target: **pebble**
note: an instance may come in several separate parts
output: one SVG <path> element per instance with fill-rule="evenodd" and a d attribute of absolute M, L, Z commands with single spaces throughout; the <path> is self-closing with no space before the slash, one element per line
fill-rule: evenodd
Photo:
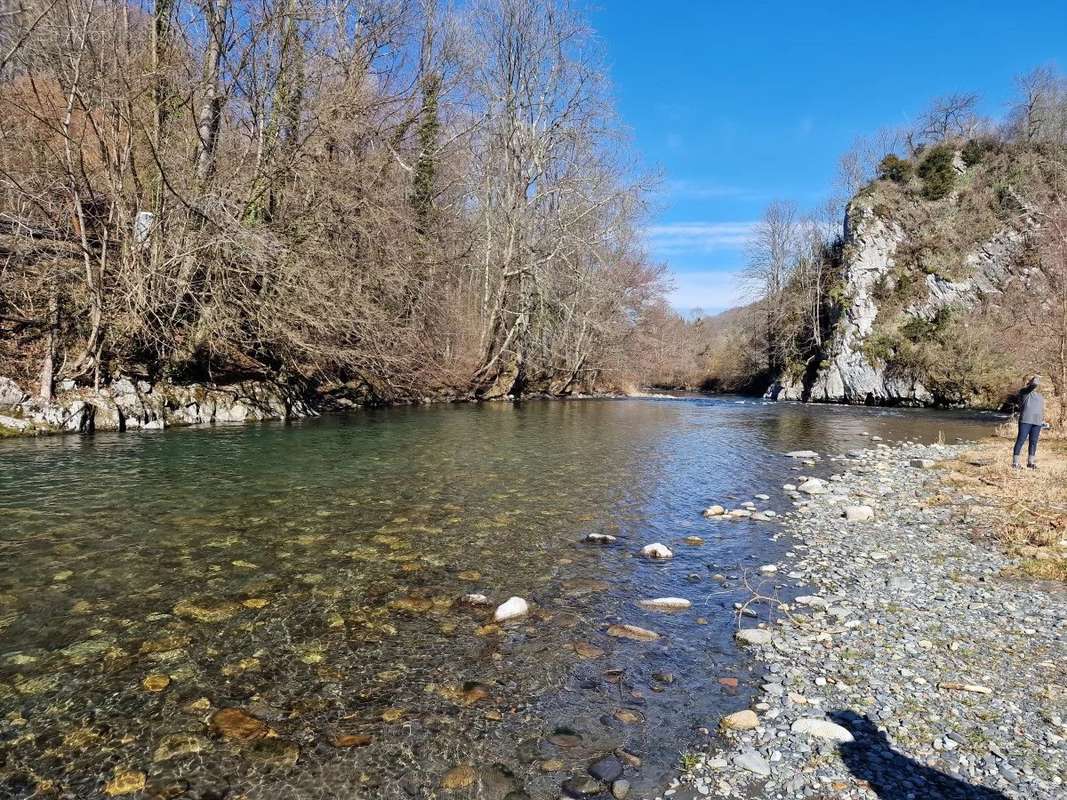
<path fill-rule="evenodd" d="M 522 598 L 513 596 L 496 608 L 493 618 L 495 622 L 501 622 L 525 616 L 529 613 L 529 607 L 527 602 Z"/>

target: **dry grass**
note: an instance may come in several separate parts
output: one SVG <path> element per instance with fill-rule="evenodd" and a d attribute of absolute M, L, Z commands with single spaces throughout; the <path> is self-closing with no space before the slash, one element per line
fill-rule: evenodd
<path fill-rule="evenodd" d="M 955 460 L 942 462 L 946 487 L 958 487 L 978 499 L 962 509 L 963 515 L 977 533 L 991 535 L 1010 552 L 1023 558 L 1016 572 L 1035 578 L 1067 581 L 1067 440 L 1042 440 L 1038 455 L 1039 470 L 1015 470 L 1011 468 L 1011 440 L 994 437 L 980 443 Z M 932 505 L 946 505 L 954 503 L 950 494 L 943 490 L 926 501 Z"/>

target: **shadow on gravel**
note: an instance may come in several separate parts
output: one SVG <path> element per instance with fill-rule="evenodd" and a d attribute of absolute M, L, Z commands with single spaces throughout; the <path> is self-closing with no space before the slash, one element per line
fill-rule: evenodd
<path fill-rule="evenodd" d="M 860 715 L 852 711 L 834 711 L 829 716 L 833 721 L 849 730 L 856 741 L 839 745 L 840 754 L 847 767 L 856 778 L 867 782 L 881 800 L 907 800 L 912 797 L 927 800 L 1008 800 L 1007 796 L 998 791 L 980 786 L 975 786 L 924 765 L 892 749 L 885 734 L 865 715 Z"/>

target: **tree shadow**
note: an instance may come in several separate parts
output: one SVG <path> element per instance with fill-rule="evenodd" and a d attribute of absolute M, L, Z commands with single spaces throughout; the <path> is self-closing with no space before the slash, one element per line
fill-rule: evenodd
<path fill-rule="evenodd" d="M 1008 800 L 1007 796 L 996 790 L 973 785 L 922 764 L 893 749 L 886 736 L 867 716 L 845 710 L 829 713 L 831 719 L 851 732 L 856 741 L 839 745 L 840 754 L 847 767 L 856 778 L 866 781 L 881 800 L 1001 800 Z"/>

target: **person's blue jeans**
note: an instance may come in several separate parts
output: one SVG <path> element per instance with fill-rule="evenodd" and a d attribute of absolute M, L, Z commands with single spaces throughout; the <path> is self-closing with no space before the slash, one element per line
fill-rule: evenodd
<path fill-rule="evenodd" d="M 1031 464 L 1035 463 L 1039 437 L 1043 425 L 1024 423 L 1019 422 L 1018 432 L 1013 451 L 1013 462 L 1017 462 L 1021 453 L 1024 441 L 1029 440 L 1028 449 L 1028 463 Z"/>

